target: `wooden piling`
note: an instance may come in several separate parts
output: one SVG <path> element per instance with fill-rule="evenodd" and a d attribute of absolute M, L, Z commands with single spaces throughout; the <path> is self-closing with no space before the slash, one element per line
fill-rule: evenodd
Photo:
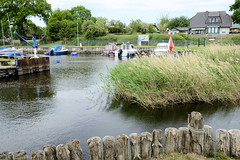
<path fill-rule="evenodd" d="M 37 151 L 32 153 L 31 160 L 46 160 L 46 156 L 44 151 L 43 150 L 39 150 Z"/>
<path fill-rule="evenodd" d="M 22 150 L 18 152 L 13 155 L 13 160 L 28 160 L 29 159 L 26 152 L 23 150 Z"/>
<path fill-rule="evenodd" d="M 140 135 L 136 133 L 131 133 L 129 137 L 130 137 L 130 142 L 131 154 L 132 160 L 141 160 L 140 151 L 139 152 L 140 142 Z"/>
<path fill-rule="evenodd" d="M 152 138 L 152 134 L 151 134 L 148 132 L 142 132 L 140 136 L 140 141 L 141 139 L 140 146 L 140 151 L 142 152 L 140 152 L 142 159 L 152 158 L 151 157 L 151 151 L 152 153 L 151 148 Z"/>
<path fill-rule="evenodd" d="M 167 128 L 165 129 L 164 144 L 164 152 L 168 154 L 171 153 L 176 152 L 177 150 L 178 134 L 178 130 L 175 128 Z"/>
<path fill-rule="evenodd" d="M 228 131 L 230 136 L 230 150 L 231 156 L 238 159 L 239 157 L 240 159 L 240 130 L 234 129 L 232 129 Z"/>
<path fill-rule="evenodd" d="M 90 160 L 102 160 L 102 156 L 101 143 L 101 138 L 96 136 L 94 137 L 93 137 L 87 140 L 89 150 L 90 154 Z"/>
<path fill-rule="evenodd" d="M 178 151 L 179 153 L 183 153 L 186 154 L 190 152 L 190 133 L 188 128 L 184 127 L 180 127 L 178 130 Z"/>
<path fill-rule="evenodd" d="M 230 156 L 230 136 L 227 130 L 223 129 L 219 129 L 217 130 L 216 131 L 216 151 L 223 154 L 227 156 Z"/>
<path fill-rule="evenodd" d="M 154 129 L 152 133 L 152 136 L 153 138 L 151 146 L 152 146 L 152 157 L 155 158 L 159 158 L 160 156 L 161 151 L 163 146 L 162 145 L 162 130 L 158 129 Z"/>
<path fill-rule="evenodd" d="M 213 138 L 213 132 L 212 127 L 208 126 L 209 125 L 204 125 L 204 144 L 203 149 L 204 147 L 203 152 L 204 156 L 211 157 L 209 156 L 213 156 L 214 149 Z"/>
<path fill-rule="evenodd" d="M 76 139 L 75 140 L 71 140 L 66 143 L 67 146 L 69 151 L 70 151 L 70 159 L 73 160 L 82 160 L 82 149 L 80 145 L 80 141 Z"/>
<path fill-rule="evenodd" d="M 46 156 L 46 160 L 57 160 L 56 153 L 56 146 L 54 145 L 49 145 L 51 144 L 43 146 L 43 151 L 44 151 Z"/>
<path fill-rule="evenodd" d="M 202 155 L 201 154 L 203 153 L 204 137 L 204 131 L 203 118 L 201 114 L 201 113 L 193 111 L 194 112 L 190 112 L 192 113 L 188 115 L 188 127 L 190 131 L 191 138 L 190 147 L 190 152 L 191 152 Z"/>
<path fill-rule="evenodd" d="M 0 153 L 0 160 L 13 160 L 13 153 L 8 151 Z"/>
<path fill-rule="evenodd" d="M 63 144 L 59 144 L 56 148 L 56 156 L 58 160 L 70 160 L 70 151 L 69 151 L 67 146 Z"/>
<path fill-rule="evenodd" d="M 124 134 L 120 134 L 122 135 L 117 136 L 117 142 L 116 146 L 117 148 L 117 152 L 116 159 L 119 160 L 128 160 L 128 136 Z"/>
<path fill-rule="evenodd" d="M 114 160 L 115 158 L 115 149 L 116 151 L 115 146 L 115 138 L 112 136 L 105 136 L 103 139 L 103 159 L 106 160 Z"/>

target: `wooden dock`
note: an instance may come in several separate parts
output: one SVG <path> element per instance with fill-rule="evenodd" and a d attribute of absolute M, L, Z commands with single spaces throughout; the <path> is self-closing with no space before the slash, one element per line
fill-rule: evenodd
<path fill-rule="evenodd" d="M 13 76 L 19 76 L 29 74 L 36 73 L 44 71 L 49 71 L 50 69 L 50 64 L 49 57 L 32 58 L 28 57 L 26 59 L 26 57 L 23 59 L 18 59 L 16 63 L 18 65 L 12 66 L 8 66 L 7 64 L 8 60 L 1 60 L 0 65 L 0 78 L 3 78 Z"/>

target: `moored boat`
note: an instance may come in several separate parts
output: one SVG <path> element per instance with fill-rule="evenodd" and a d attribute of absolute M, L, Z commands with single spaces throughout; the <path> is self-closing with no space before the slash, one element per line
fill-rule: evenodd
<path fill-rule="evenodd" d="M 123 43 L 117 53 L 115 51 L 115 57 L 127 57 L 127 58 L 136 56 L 137 52 L 138 53 L 137 49 L 134 48 L 133 44 L 127 43 Z"/>
<path fill-rule="evenodd" d="M 63 55 L 67 55 L 68 49 L 66 49 L 61 46 L 53 46 L 48 50 L 50 51 L 44 54 L 47 55 L 54 56 Z"/>

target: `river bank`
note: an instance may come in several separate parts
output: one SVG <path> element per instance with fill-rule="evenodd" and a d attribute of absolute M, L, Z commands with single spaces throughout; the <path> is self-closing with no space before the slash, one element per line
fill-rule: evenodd
<path fill-rule="evenodd" d="M 141 105 L 147 108 L 165 107 L 177 104 L 194 103 L 202 103 L 225 102 L 235 103 L 239 102 L 240 96 L 240 51 L 239 46 L 219 46 L 213 45 L 202 49 L 193 54 L 176 58 L 171 56 L 161 57 L 148 57 L 125 62 L 114 67 L 104 79 L 106 83 L 108 94 L 115 94 L 115 98 L 121 98 Z"/>

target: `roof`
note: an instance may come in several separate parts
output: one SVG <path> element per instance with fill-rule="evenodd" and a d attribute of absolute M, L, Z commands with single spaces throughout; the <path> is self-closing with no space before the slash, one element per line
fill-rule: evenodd
<path fill-rule="evenodd" d="M 190 19 L 190 28 L 205 28 L 209 26 L 218 26 L 224 28 L 228 28 L 232 26 L 232 20 L 231 16 L 226 13 L 225 11 L 217 11 L 211 12 L 207 11 L 205 12 L 198 12 L 195 16 Z M 210 18 L 218 18 L 219 16 L 220 20 L 221 21 L 212 23 L 207 20 Z"/>
<path fill-rule="evenodd" d="M 188 31 L 188 27 L 175 27 L 171 30 L 175 30 L 173 29 L 180 31 L 185 32 L 183 31 Z"/>
<path fill-rule="evenodd" d="M 234 29 L 239 28 L 240 30 L 240 24 L 232 23 L 232 27 L 231 28 L 233 29 L 236 28 Z"/>

